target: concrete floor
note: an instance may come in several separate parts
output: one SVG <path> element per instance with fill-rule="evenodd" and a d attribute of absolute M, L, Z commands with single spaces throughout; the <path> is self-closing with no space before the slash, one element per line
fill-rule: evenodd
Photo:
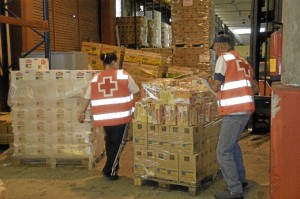
<path fill-rule="evenodd" d="M 149 198 L 179 199 L 186 198 L 213 199 L 214 192 L 226 189 L 226 185 L 222 178 L 219 178 L 205 190 L 195 197 L 191 196 L 186 190 L 175 190 L 167 191 L 159 189 L 156 185 L 145 185 L 141 187 L 134 186 L 133 181 L 133 153 L 132 142 L 128 141 L 122 155 L 119 174 L 122 177 L 117 181 L 107 181 L 101 174 L 101 170 L 104 159 L 94 170 L 88 170 L 80 168 L 70 167 L 58 167 L 54 169 L 46 167 L 20 167 L 12 166 L 9 162 L 9 156 L 4 155 L 0 155 L 0 177 L 3 181 L 8 193 L 9 199 L 55 199 L 94 199 L 98 198 L 113 199 L 130 199 Z M 250 199 L 269 199 L 269 153 L 270 143 L 269 134 L 257 135 L 245 134 L 240 142 L 244 156 L 244 163 L 246 168 L 248 181 L 250 186 L 245 192 L 245 198 Z"/>

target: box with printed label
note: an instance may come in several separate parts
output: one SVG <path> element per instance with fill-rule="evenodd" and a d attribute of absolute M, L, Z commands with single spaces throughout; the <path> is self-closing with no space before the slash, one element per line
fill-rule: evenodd
<path fill-rule="evenodd" d="M 137 137 L 147 137 L 148 126 L 147 123 L 139 122 L 135 122 L 131 123 L 133 124 L 133 135 Z"/>
<path fill-rule="evenodd" d="M 200 181 L 202 177 L 201 172 L 201 168 L 202 164 L 201 159 L 199 154 L 192 155 L 186 154 L 179 154 L 179 181 L 184 182 L 195 184 L 199 182 Z"/>
<path fill-rule="evenodd" d="M 49 62 L 47 58 L 19 58 L 19 61 L 20 71 L 37 70 L 49 70 Z"/>
<path fill-rule="evenodd" d="M 148 141 L 146 137 L 137 137 L 133 136 L 133 141 L 134 147 L 142 148 L 146 149 L 147 147 L 147 143 Z"/>
<path fill-rule="evenodd" d="M 153 139 L 158 139 L 159 125 L 153 124 L 148 124 L 148 138 Z"/>
<path fill-rule="evenodd" d="M 160 139 L 165 140 L 169 140 L 169 132 L 170 130 L 169 125 L 159 125 L 159 130 L 158 135 Z"/>

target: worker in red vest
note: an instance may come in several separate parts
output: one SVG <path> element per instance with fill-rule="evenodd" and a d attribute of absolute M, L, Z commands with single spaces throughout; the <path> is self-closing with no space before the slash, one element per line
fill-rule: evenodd
<path fill-rule="evenodd" d="M 100 58 L 103 62 L 105 69 L 93 78 L 87 90 L 85 97 L 85 101 L 83 105 L 81 113 L 78 118 L 79 122 L 84 122 L 86 109 L 90 103 L 91 107 L 94 127 L 103 126 L 105 131 L 105 143 L 107 158 L 106 163 L 102 171 L 103 175 L 111 180 L 117 180 L 118 178 L 119 161 L 120 155 L 126 140 L 128 129 L 128 124 L 132 119 L 134 108 L 134 103 L 133 94 L 136 94 L 140 90 L 132 78 L 127 72 L 120 70 L 117 59 L 117 55 L 114 53 L 109 53 L 105 54 L 101 54 Z"/>
<path fill-rule="evenodd" d="M 217 148 L 217 159 L 224 179 L 228 187 L 225 191 L 216 193 L 214 198 L 221 199 L 236 199 L 243 198 L 243 189 L 248 185 L 246 178 L 241 149 L 238 143 L 240 137 L 243 132 L 252 112 L 254 111 L 254 93 L 258 91 L 257 86 L 253 78 L 253 71 L 249 63 L 240 56 L 231 46 L 231 40 L 229 36 L 224 34 L 216 36 L 210 48 L 214 50 L 218 58 L 216 62 L 214 77 L 204 73 L 199 74 L 199 76 L 205 78 L 213 91 L 217 92 L 218 100 L 218 112 L 223 118 Z"/>

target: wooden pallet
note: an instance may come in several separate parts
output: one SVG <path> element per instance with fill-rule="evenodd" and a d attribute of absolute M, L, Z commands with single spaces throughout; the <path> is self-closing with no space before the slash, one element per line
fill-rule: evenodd
<path fill-rule="evenodd" d="M 90 168 L 90 162 L 88 158 L 46 158 L 40 157 L 42 158 L 36 157 L 13 157 L 12 160 L 12 164 L 16 166 L 44 166 L 54 168 L 61 166 L 65 166 L 79 167 Z"/>
<path fill-rule="evenodd" d="M 197 195 L 209 187 L 212 183 L 216 181 L 216 180 L 220 175 L 219 171 L 218 173 L 214 174 L 212 174 L 204 178 L 199 182 L 195 185 L 184 182 L 180 182 L 176 181 L 168 180 L 153 178 L 148 179 L 144 179 L 140 177 L 134 177 L 134 185 L 140 187 L 146 185 L 155 186 L 162 190 L 168 191 L 175 190 L 180 190 L 189 192 L 190 195 L 195 196 Z"/>

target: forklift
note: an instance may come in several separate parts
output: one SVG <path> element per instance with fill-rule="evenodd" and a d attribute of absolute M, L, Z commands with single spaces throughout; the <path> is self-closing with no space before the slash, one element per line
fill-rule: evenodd
<path fill-rule="evenodd" d="M 282 0 L 252 0 L 251 19 L 250 53 L 250 63 L 253 67 L 254 73 L 254 77 L 259 86 L 259 94 L 254 96 L 255 109 L 248 124 L 248 129 L 252 134 L 268 133 L 270 132 L 271 114 L 271 105 L 272 85 L 280 82 L 281 76 L 281 66 L 282 44 L 282 25 L 281 20 Z M 262 27 L 266 31 L 260 31 Z"/>

